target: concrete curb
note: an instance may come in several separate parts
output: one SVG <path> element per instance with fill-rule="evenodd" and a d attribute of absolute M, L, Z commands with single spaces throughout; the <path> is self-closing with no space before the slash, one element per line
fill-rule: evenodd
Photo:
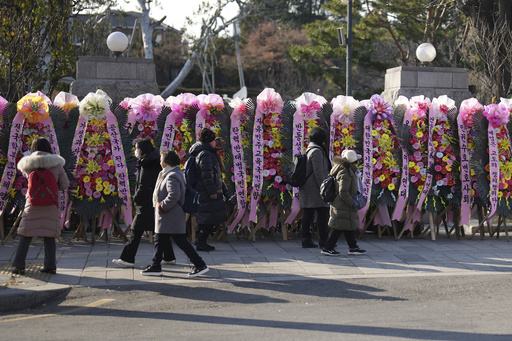
<path fill-rule="evenodd" d="M 51 299 L 67 295 L 71 289 L 71 286 L 63 285 L 48 284 L 40 287 L 32 287 L 26 290 L 24 289 L 4 289 L 5 291 L 0 294 L 0 312 L 12 312 L 29 308 L 43 303 Z"/>

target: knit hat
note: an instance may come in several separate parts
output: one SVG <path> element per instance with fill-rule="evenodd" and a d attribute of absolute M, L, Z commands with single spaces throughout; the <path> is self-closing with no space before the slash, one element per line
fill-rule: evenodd
<path fill-rule="evenodd" d="M 209 143 L 215 140 L 216 136 L 214 132 L 211 130 L 207 128 L 203 128 L 200 133 L 199 140 L 204 143 Z"/>
<path fill-rule="evenodd" d="M 358 160 L 356 152 L 353 150 L 344 150 L 341 155 L 341 156 L 351 163 L 353 163 Z"/>

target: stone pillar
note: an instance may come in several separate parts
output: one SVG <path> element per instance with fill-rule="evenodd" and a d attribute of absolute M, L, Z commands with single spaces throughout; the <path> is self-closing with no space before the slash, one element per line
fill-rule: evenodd
<path fill-rule="evenodd" d="M 150 59 L 145 59 L 118 57 L 79 57 L 77 64 L 77 76 L 75 81 L 71 85 L 70 92 L 75 95 L 81 100 L 90 92 L 94 92 L 98 89 L 101 89 L 107 93 L 114 103 L 119 103 L 126 97 L 133 98 L 141 94 L 150 93 L 157 95 L 161 93 L 156 82 L 156 75 L 154 61 Z"/>
<path fill-rule="evenodd" d="M 391 104 L 401 95 L 410 98 L 414 96 L 423 95 L 431 100 L 436 97 L 446 95 L 455 101 L 458 107 L 463 100 L 473 97 L 468 88 L 468 75 L 466 69 L 458 68 L 434 67 L 417 67 L 402 66 L 393 68 L 387 70 L 385 77 L 385 91 L 381 94 L 382 98 Z"/>

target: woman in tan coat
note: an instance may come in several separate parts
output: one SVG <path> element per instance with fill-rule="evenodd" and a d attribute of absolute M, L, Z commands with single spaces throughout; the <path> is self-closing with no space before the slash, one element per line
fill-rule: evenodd
<path fill-rule="evenodd" d="M 337 180 L 338 186 L 338 195 L 331 204 L 329 225 L 332 231 L 321 253 L 330 256 L 339 256 L 340 253 L 333 248 L 343 232 L 349 248 L 348 255 L 362 255 L 367 252 L 359 248 L 355 237 L 356 231 L 359 227 L 359 220 L 358 213 L 353 207 L 354 202 L 351 196 L 358 193 L 358 179 L 356 174 L 357 170 L 355 164 L 357 161 L 357 154 L 352 150 L 347 150 L 342 153 L 343 158 L 335 157 L 333 160 L 333 167 L 330 173 Z"/>
<path fill-rule="evenodd" d="M 17 233 L 20 237 L 18 248 L 12 265 L 14 274 L 24 274 L 25 270 L 25 262 L 29 247 L 33 237 L 43 237 L 45 254 L 44 261 L 44 268 L 39 271 L 54 274 L 56 273 L 56 247 L 55 238 L 61 235 L 61 224 L 60 211 L 58 207 L 58 198 L 56 205 L 42 206 L 33 206 L 30 201 L 28 195 L 29 189 L 19 228 Z M 65 159 L 58 155 L 52 154 L 52 149 L 50 143 L 45 138 L 37 138 L 31 143 L 30 154 L 22 158 L 18 163 L 17 167 L 28 179 L 31 172 L 38 169 L 48 169 L 55 177 L 59 190 L 64 190 L 68 188 L 69 184 L 69 180 L 63 167 L 65 163 Z"/>

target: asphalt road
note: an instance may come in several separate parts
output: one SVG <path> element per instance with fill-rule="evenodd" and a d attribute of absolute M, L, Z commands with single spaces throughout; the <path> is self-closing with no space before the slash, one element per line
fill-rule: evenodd
<path fill-rule="evenodd" d="M 510 290 L 512 275 L 502 275 L 407 277 L 340 280 L 300 280 L 265 282 L 244 281 L 234 282 L 210 282 L 193 280 L 178 284 L 150 284 L 142 286 L 129 286 L 94 288 L 81 287 L 73 289 L 66 297 L 41 307 L 15 313 L 0 315 L 0 337 L 5 340 L 248 340 L 304 340 L 308 339 L 353 340 L 512 340 L 512 303 Z"/>

